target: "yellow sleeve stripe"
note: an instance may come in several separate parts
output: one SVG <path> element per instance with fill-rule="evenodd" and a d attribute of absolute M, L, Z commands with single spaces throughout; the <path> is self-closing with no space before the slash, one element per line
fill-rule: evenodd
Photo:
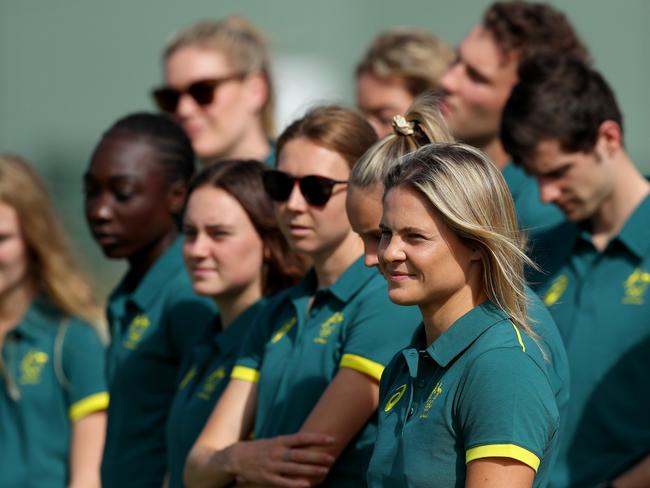
<path fill-rule="evenodd" d="M 260 373 L 256 369 L 240 366 L 235 366 L 232 370 L 231 375 L 231 379 L 237 379 L 247 381 L 252 383 L 256 383 L 259 381 Z"/>
<path fill-rule="evenodd" d="M 90 414 L 107 409 L 109 404 L 109 394 L 106 392 L 101 392 L 89 396 L 71 405 L 69 409 L 69 418 L 74 422 Z"/>
<path fill-rule="evenodd" d="M 512 325 L 515 331 L 519 342 L 522 348 L 523 352 L 526 352 L 526 349 L 524 344 L 520 333 L 518 329 L 515 324 L 511 322 Z"/>
<path fill-rule="evenodd" d="M 352 354 L 344 354 L 341 359 L 339 366 L 343 368 L 344 367 L 356 370 L 369 376 L 379 381 L 385 367 L 381 364 L 360 356 Z"/>
<path fill-rule="evenodd" d="M 521 462 L 529 466 L 537 472 L 540 462 L 540 460 L 534 453 L 516 445 L 510 444 L 494 444 L 474 447 L 466 451 L 466 464 L 477 459 L 492 457 L 512 458 Z"/>

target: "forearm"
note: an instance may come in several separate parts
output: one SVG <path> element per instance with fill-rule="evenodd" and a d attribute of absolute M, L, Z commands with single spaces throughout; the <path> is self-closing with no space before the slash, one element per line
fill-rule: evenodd
<path fill-rule="evenodd" d="M 613 488 L 645 488 L 650 486 L 650 455 L 648 455 L 638 463 L 627 471 L 622 474 L 612 481 L 610 484 Z"/>
<path fill-rule="evenodd" d="M 185 465 L 184 476 L 184 483 L 189 488 L 219 488 L 227 486 L 235 480 L 235 473 L 232 464 L 231 458 L 232 446 L 226 448 L 221 450 L 215 450 L 208 447 L 197 445 L 192 449 Z"/>

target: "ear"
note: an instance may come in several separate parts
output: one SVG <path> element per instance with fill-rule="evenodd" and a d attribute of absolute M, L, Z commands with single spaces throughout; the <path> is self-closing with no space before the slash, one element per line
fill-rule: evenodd
<path fill-rule="evenodd" d="M 598 128 L 596 147 L 596 149 L 604 152 L 607 156 L 612 157 L 622 148 L 622 131 L 620 126 L 616 121 L 607 120 L 602 122 Z"/>
<path fill-rule="evenodd" d="M 168 208 L 171 214 L 175 215 L 179 215 L 182 211 L 184 206 L 187 193 L 187 185 L 181 181 L 177 181 L 170 184 L 167 194 L 167 202 Z"/>
<path fill-rule="evenodd" d="M 248 75 L 245 80 L 246 95 L 246 99 L 249 106 L 254 113 L 257 113 L 261 111 L 269 96 L 269 86 L 266 78 L 262 72 L 255 72 Z"/>

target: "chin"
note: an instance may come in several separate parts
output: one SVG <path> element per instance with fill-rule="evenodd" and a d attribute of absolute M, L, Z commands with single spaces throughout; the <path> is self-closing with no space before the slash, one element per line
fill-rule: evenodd
<path fill-rule="evenodd" d="M 418 305 L 418 301 L 408 293 L 404 293 L 403 290 L 393 289 L 394 290 L 389 289 L 388 294 L 390 300 L 394 303 L 398 305 L 405 306 L 409 306 Z"/>

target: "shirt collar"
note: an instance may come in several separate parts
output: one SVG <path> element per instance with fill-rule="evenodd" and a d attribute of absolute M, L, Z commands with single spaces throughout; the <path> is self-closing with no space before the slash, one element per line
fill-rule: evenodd
<path fill-rule="evenodd" d="M 289 294 L 289 298 L 293 300 L 306 295 L 313 295 L 316 291 L 325 292 L 329 292 L 341 301 L 345 303 L 349 302 L 354 295 L 365 286 L 367 282 L 378 274 L 377 268 L 365 266 L 363 255 L 350 265 L 333 284 L 320 290 L 317 290 L 317 278 L 314 268 L 310 269 L 299 283 L 293 288 Z"/>
<path fill-rule="evenodd" d="M 13 332 L 18 336 L 25 336 L 32 339 L 40 337 L 42 328 L 51 326 L 51 324 L 61 320 L 61 315 L 53 305 L 45 297 L 37 297 L 31 304 L 20 322 Z"/>
<path fill-rule="evenodd" d="M 471 310 L 454 322 L 451 327 L 426 348 L 426 353 L 442 367 L 446 367 L 451 361 L 465 350 L 484 332 L 496 323 L 508 319 L 507 313 L 495 306 L 491 301 L 487 300 Z M 403 352 L 412 377 L 417 374 L 417 368 L 413 369 L 414 354 L 426 344 L 426 338 L 423 324 L 416 336 L 413 346 Z"/>
<path fill-rule="evenodd" d="M 154 263 L 141 280 L 134 291 L 128 295 L 128 300 L 134 302 L 139 309 L 143 310 L 148 309 L 156 297 L 179 272 L 183 272 L 182 247 L 183 237 L 179 236 L 175 240 Z M 124 294 L 123 289 L 126 278 L 126 276 L 111 295 L 111 301 L 118 296 Z"/>
<path fill-rule="evenodd" d="M 648 255 L 650 250 L 650 195 L 644 199 L 627 220 L 620 232 L 618 238 L 623 244 L 639 258 L 641 259 Z"/>
<path fill-rule="evenodd" d="M 225 329 L 215 335 L 214 339 L 217 349 L 220 353 L 227 354 L 242 345 L 248 329 L 256 320 L 257 316 L 267 303 L 267 298 L 262 298 L 244 311 Z"/>

